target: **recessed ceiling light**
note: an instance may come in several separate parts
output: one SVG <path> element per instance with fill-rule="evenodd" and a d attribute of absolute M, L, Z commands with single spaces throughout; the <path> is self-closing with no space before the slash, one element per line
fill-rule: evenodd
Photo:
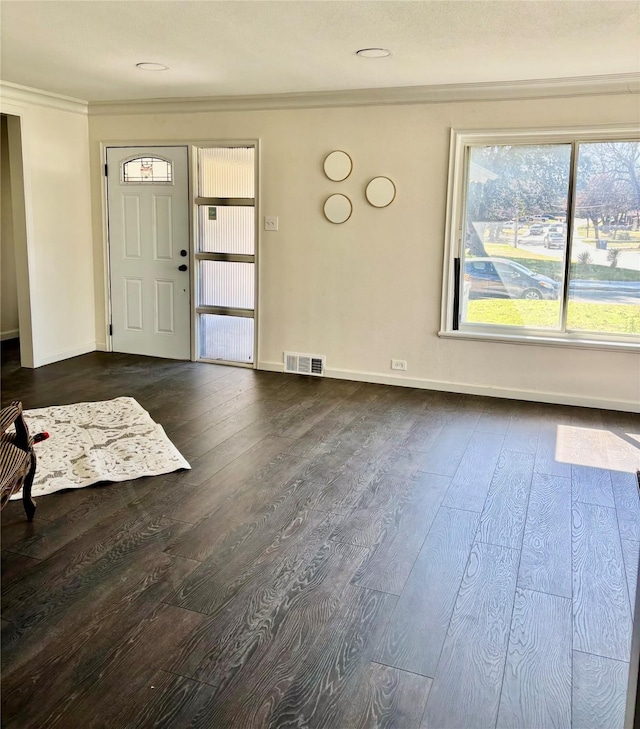
<path fill-rule="evenodd" d="M 392 55 L 392 52 L 390 50 L 381 48 L 364 48 L 366 49 L 361 49 L 356 52 L 357 55 L 366 58 L 382 58 L 387 57 Z"/>
<path fill-rule="evenodd" d="M 169 70 L 169 67 L 159 63 L 149 62 L 143 62 L 135 64 L 138 69 L 148 71 L 162 71 Z"/>

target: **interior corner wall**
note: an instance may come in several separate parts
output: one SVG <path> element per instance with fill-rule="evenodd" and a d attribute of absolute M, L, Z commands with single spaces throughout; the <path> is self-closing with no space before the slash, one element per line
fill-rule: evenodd
<path fill-rule="evenodd" d="M 559 402 L 637 410 L 640 403 L 640 356 L 631 352 L 456 340 L 439 338 L 450 129 L 541 128 L 640 123 L 640 107 L 636 94 L 568 98 L 267 111 L 89 115 L 92 172 L 97 341 L 104 341 L 104 261 L 100 143 L 260 139 L 260 215 L 279 216 L 279 232 L 259 232 L 260 280 L 258 311 L 260 368 L 281 370 L 284 350 L 326 355 L 327 372 L 331 376 Z M 397 196 L 392 205 L 381 210 L 369 206 L 364 197 L 365 183 L 378 174 L 388 176 L 397 184 Z M 323 201 L 332 193 L 345 193 L 353 201 L 353 214 L 346 224 L 334 226 L 322 216 Z M 328 152 L 343 149 L 353 158 L 353 172 L 344 182 L 332 182 L 323 175 L 322 162 Z M 392 379 L 390 358 L 406 359 L 409 370 Z"/>
<path fill-rule="evenodd" d="M 2 114 L 0 130 L 0 165 L 1 169 L 0 180 L 0 291 L 0 340 L 15 338 L 19 336 L 18 302 L 13 227 L 13 211 L 11 189 L 11 175 L 8 150 L 8 125 L 6 116 Z"/>
<path fill-rule="evenodd" d="M 87 114 L 55 108 L 19 99 L 13 102 L 9 93 L 3 93 L 3 111 L 20 115 L 28 271 L 34 367 L 40 366 L 95 350 L 95 299 L 93 283 L 93 259 Z M 18 287 L 22 283 L 19 272 Z"/>

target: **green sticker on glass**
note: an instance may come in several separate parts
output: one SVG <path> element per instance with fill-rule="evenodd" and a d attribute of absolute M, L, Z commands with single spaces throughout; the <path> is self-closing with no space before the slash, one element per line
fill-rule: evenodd
<path fill-rule="evenodd" d="M 208 219 L 211 220 L 216 220 L 217 218 L 217 208 L 215 207 L 209 207 L 208 210 Z"/>

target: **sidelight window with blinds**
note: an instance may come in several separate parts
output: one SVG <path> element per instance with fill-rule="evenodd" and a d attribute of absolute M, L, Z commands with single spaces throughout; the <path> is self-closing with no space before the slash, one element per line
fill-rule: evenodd
<path fill-rule="evenodd" d="M 253 364 L 254 358 L 256 287 L 256 260 L 255 147 L 251 146 L 198 148 L 197 153 L 196 240 L 196 330 L 198 346 L 197 357 L 201 360 Z"/>

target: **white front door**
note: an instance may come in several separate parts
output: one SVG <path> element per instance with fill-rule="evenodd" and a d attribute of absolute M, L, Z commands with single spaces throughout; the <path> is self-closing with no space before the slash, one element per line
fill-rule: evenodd
<path fill-rule="evenodd" d="M 188 171 L 186 147 L 107 148 L 107 179 L 110 281 L 113 351 L 177 359 L 190 359 L 190 305 Z"/>

